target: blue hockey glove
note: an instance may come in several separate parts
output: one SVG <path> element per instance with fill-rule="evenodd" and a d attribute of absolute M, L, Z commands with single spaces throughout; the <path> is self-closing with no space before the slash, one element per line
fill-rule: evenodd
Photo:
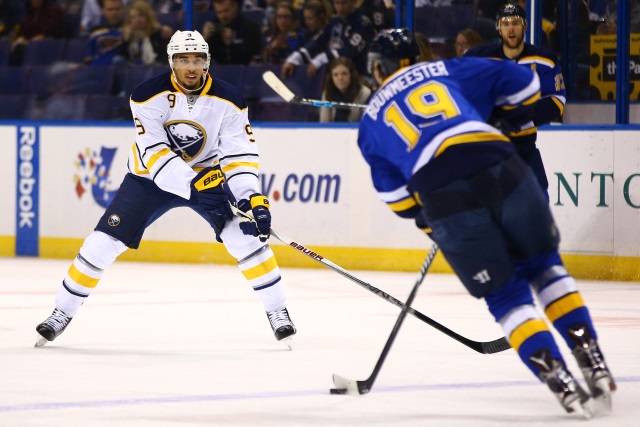
<path fill-rule="evenodd" d="M 226 182 L 224 175 L 219 165 L 203 169 L 192 181 L 191 185 L 199 204 L 212 218 L 215 226 L 217 228 L 216 233 L 218 239 L 218 235 L 222 230 L 226 222 L 232 220 L 234 216 L 229 203 L 236 205 L 236 201 Z"/>
<path fill-rule="evenodd" d="M 259 238 L 261 242 L 265 242 L 270 237 L 271 223 L 271 215 L 269 211 L 269 202 L 267 197 L 258 193 L 255 193 L 251 195 L 249 200 L 243 199 L 238 202 L 238 208 L 247 214 L 250 210 L 253 215 L 255 221 L 250 220 L 245 218 L 241 218 L 240 227 L 245 235 L 251 235 Z"/>

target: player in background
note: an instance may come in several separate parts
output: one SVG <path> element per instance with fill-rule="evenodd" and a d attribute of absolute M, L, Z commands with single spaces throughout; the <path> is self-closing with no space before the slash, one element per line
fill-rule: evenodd
<path fill-rule="evenodd" d="M 128 158 L 128 171 L 116 195 L 93 231 L 85 240 L 59 288 L 53 313 L 36 328 L 38 335 L 36 346 L 41 346 L 54 339 L 63 332 L 82 304 L 95 288 L 107 267 L 128 248 L 137 249 L 146 228 L 170 209 L 182 206 L 191 208 L 208 222 L 214 230 L 216 238 L 238 262 L 238 267 L 261 300 L 277 340 L 288 339 L 297 332 L 285 306 L 285 295 L 278 266 L 274 254 L 266 242 L 270 234 L 271 217 L 267 198 L 259 193 L 258 172 L 259 152 L 248 118 L 247 105 L 239 90 L 224 81 L 213 79 L 209 73 L 210 57 L 208 45 L 197 31 L 177 31 L 170 40 L 167 49 L 171 71 L 149 79 L 134 90 L 130 102 L 134 120 L 136 136 Z M 232 213 L 230 203 L 237 204 L 238 208 L 253 215 L 256 221 L 242 221 Z"/>
<path fill-rule="evenodd" d="M 530 69 L 537 73 L 540 81 L 541 91 L 541 98 L 536 102 L 531 121 L 523 124 L 519 129 L 503 129 L 515 145 L 518 153 L 522 158 L 532 169 L 542 188 L 547 191 L 548 183 L 541 155 L 536 145 L 538 126 L 560 120 L 563 114 L 566 100 L 566 92 L 562 73 L 557 56 L 552 50 L 530 44 L 524 41 L 525 32 L 527 27 L 526 12 L 522 7 L 513 3 L 507 3 L 498 10 L 496 17 L 496 28 L 502 40 L 497 43 L 487 44 L 471 48 L 465 52 L 463 56 L 487 57 L 505 59 L 512 61 Z"/>
<path fill-rule="evenodd" d="M 541 312 L 535 306 L 530 285 L 539 282 L 539 301 L 545 313 L 575 356 L 592 395 L 610 406 L 610 397 L 616 386 L 598 345 L 596 331 L 573 278 L 553 255 L 558 249 L 559 235 L 546 198 L 530 169 L 516 153 L 515 147 L 502 132 L 488 123 L 496 114 L 516 127 L 527 121 L 540 95 L 539 79 L 535 73 L 512 62 L 478 58 L 468 58 L 416 63 L 418 48 L 408 29 L 396 29 L 377 35 L 369 52 L 369 67 L 380 87 L 370 100 L 359 128 L 358 145 L 370 168 L 375 189 L 392 210 L 404 219 L 422 216 L 431 229 L 430 235 L 470 294 L 485 300 L 491 313 L 526 366 L 550 388 L 565 410 L 589 416 L 589 396 L 571 374 Z"/>

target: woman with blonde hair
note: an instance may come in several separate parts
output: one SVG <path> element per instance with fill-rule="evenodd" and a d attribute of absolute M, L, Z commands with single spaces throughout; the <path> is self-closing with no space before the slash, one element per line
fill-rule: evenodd
<path fill-rule="evenodd" d="M 325 81 L 321 100 L 335 102 L 342 102 L 362 104 L 366 104 L 371 94 L 371 90 L 364 82 L 357 71 L 353 62 L 349 57 L 337 57 L 330 62 L 325 75 Z M 347 110 L 322 107 L 320 113 L 320 122 L 358 122 L 362 115 L 363 111 L 357 109 Z"/>
<path fill-rule="evenodd" d="M 136 0 L 128 5 L 126 21 L 123 27 L 124 46 L 123 50 L 126 58 L 132 64 L 141 64 L 145 65 L 158 64 L 166 64 L 168 59 L 166 51 L 166 47 L 173 30 L 168 27 L 160 25 L 153 10 L 147 1 L 143 0 Z"/>

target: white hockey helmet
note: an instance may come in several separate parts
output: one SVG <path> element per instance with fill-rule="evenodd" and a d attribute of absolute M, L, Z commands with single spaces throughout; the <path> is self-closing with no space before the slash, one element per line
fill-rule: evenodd
<path fill-rule="evenodd" d="M 206 62 L 205 71 L 209 69 L 211 57 L 208 44 L 198 31 L 183 31 L 177 30 L 171 38 L 167 46 L 168 62 L 173 70 L 173 55 L 180 53 L 199 53 L 206 54 Z"/>

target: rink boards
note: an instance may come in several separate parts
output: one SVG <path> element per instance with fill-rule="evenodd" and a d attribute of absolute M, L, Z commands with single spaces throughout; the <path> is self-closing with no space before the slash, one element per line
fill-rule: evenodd
<path fill-rule="evenodd" d="M 412 222 L 398 218 L 379 200 L 372 186 L 368 168 L 357 148 L 357 128 L 350 125 L 255 125 L 253 131 L 260 147 L 261 191 L 271 199 L 274 228 L 346 269 L 417 271 L 430 245 L 428 239 L 416 230 Z M 106 126 L 102 124 L 63 124 L 23 122 L 0 125 L 0 135 L 5 155 L 0 158 L 0 198 L 3 208 L 0 217 L 0 256 L 74 257 L 85 236 L 89 234 L 117 189 L 126 171 L 127 156 L 133 144 L 135 128 L 129 124 Z M 638 261 L 640 254 L 640 129 L 632 126 L 617 128 L 546 127 L 539 132 L 539 145 L 547 171 L 551 206 L 562 235 L 561 252 L 571 271 L 580 278 L 604 280 L 640 280 Z M 205 222 L 188 209 L 175 209 L 149 227 L 139 250 L 126 252 L 120 259 L 171 262 L 207 262 L 234 263 L 222 246 L 214 243 L 214 235 Z M 321 266 L 277 241 L 272 243 L 282 266 Z M 439 256 L 433 271 L 450 272 L 447 263 Z"/>

